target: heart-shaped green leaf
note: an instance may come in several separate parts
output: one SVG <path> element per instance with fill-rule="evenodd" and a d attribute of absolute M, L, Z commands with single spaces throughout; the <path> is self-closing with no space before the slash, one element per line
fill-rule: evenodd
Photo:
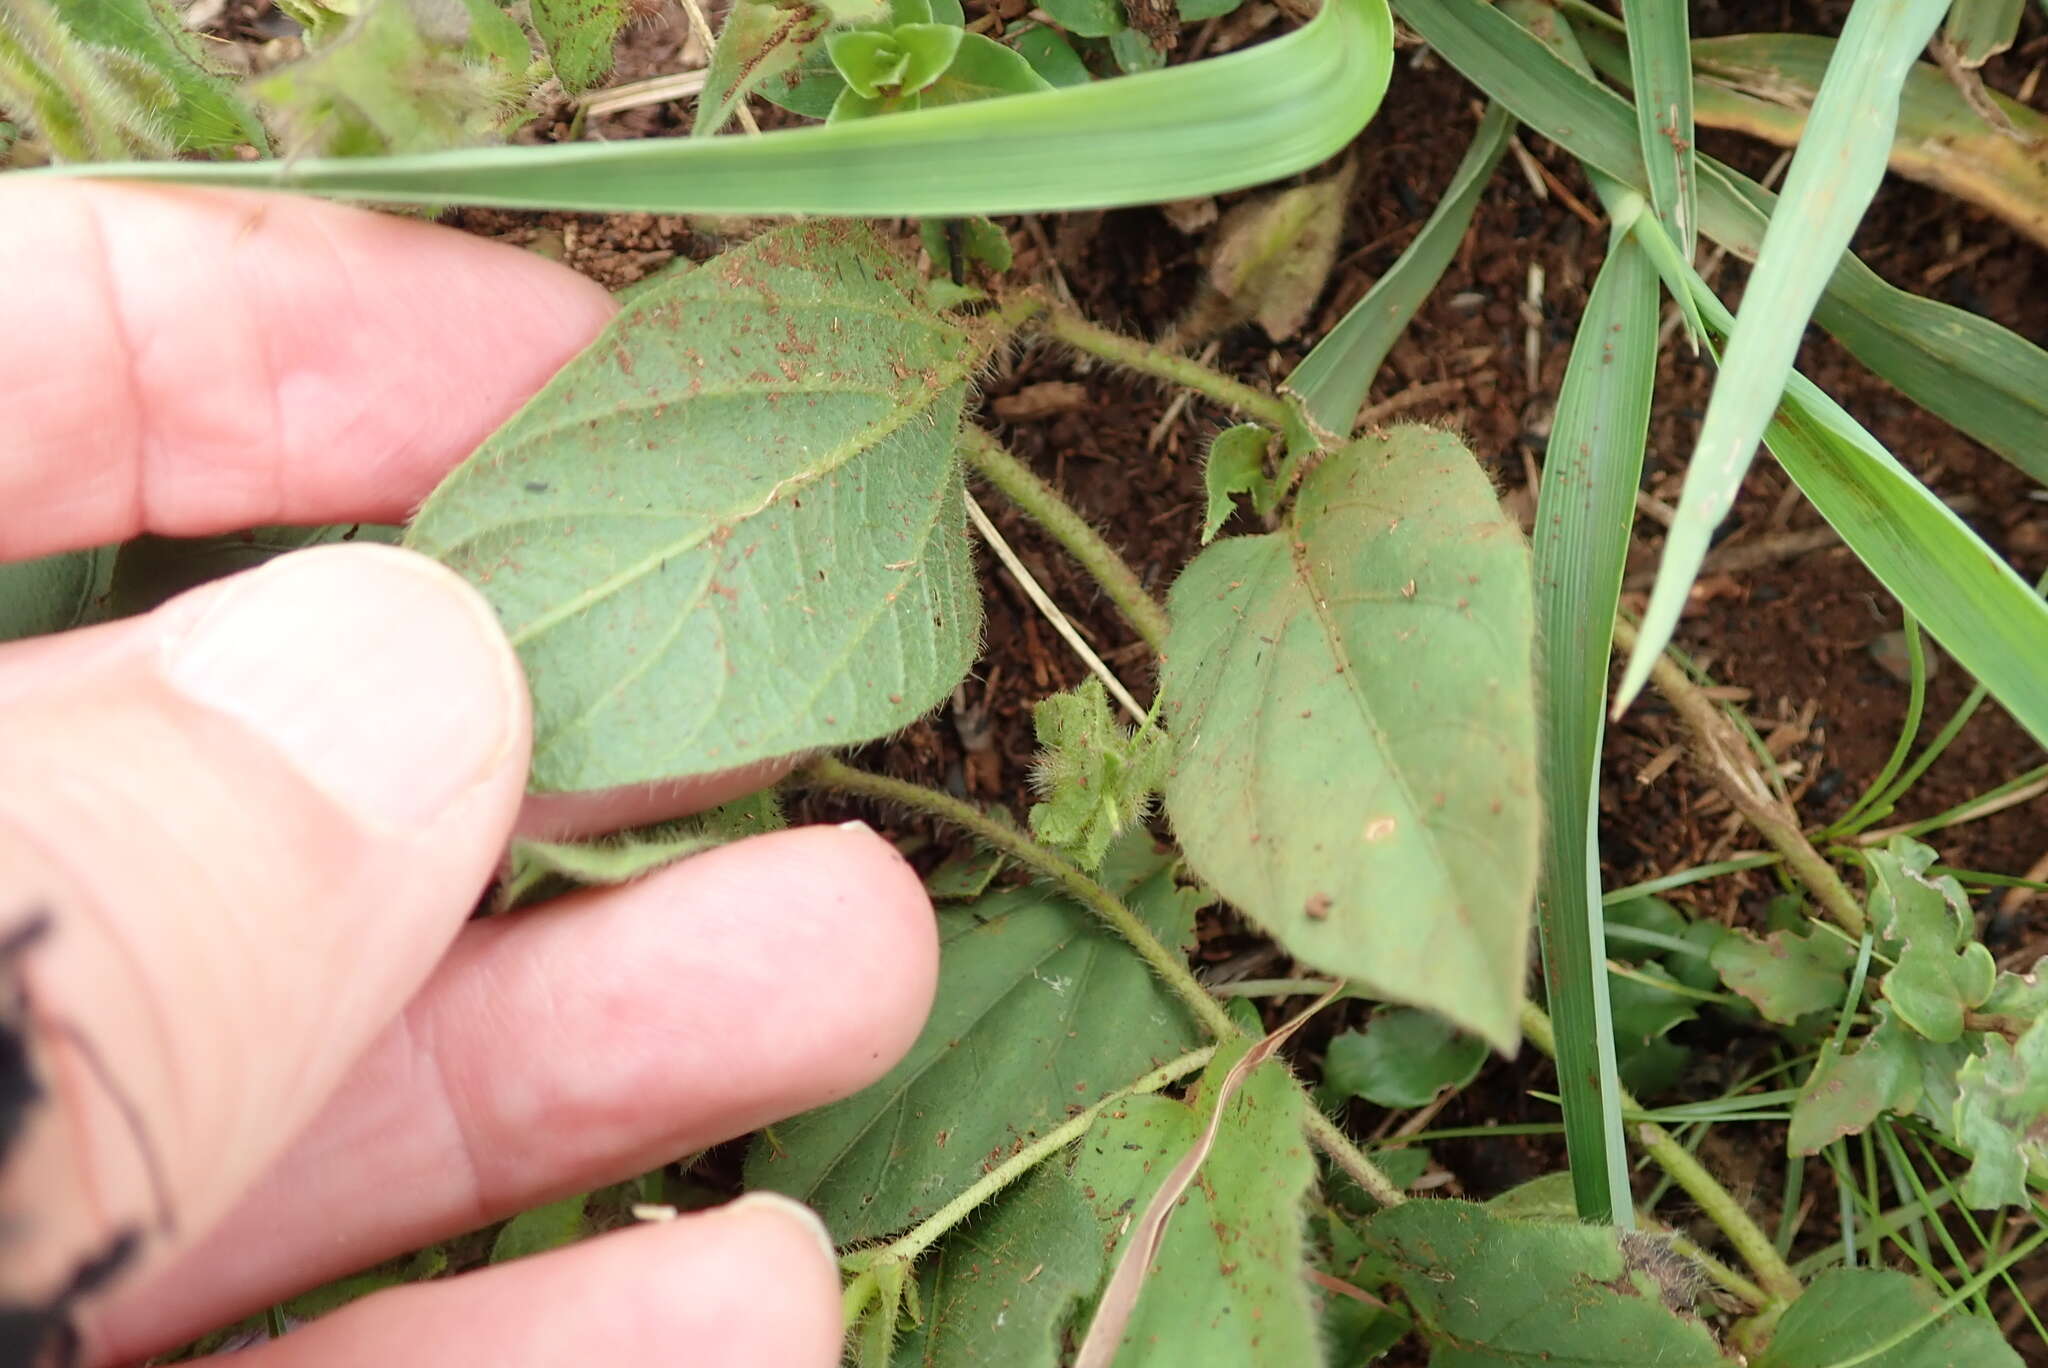
<path fill-rule="evenodd" d="M 1173 588 L 1163 684 L 1177 756 L 1165 789 L 1167 810 L 1194 868 L 1307 964 L 1354 979 L 1376 997 L 1429 1007 L 1502 1047 L 1516 1041 L 1537 859 L 1531 585 L 1527 550 L 1472 456 L 1449 434 L 1413 426 L 1361 440 L 1325 458 L 1307 477 L 1288 521 L 1273 535 L 1222 539 L 1201 554 Z"/>
<path fill-rule="evenodd" d="M 820 746 L 854 743 L 899 729 L 941 700 L 963 676 L 977 645 L 979 603 L 967 554 L 955 443 L 968 374 L 979 354 L 964 332 L 925 308 L 914 270 L 865 226 L 811 222 L 777 231 L 636 295 L 616 322 L 434 492 L 407 535 L 408 543 L 456 568 L 492 601 L 525 664 L 534 698 L 533 787 L 545 791 L 581 790 L 719 770 Z"/>

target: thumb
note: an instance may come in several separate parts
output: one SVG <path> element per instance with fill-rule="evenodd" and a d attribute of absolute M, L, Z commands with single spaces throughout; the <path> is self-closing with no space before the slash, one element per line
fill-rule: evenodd
<path fill-rule="evenodd" d="M 26 1042 L 29 1080 L 0 1077 L 0 1102 L 28 1097 L 0 1177 L 0 1301 L 43 1305 L 98 1251 L 130 1232 L 150 1265 L 204 1232 L 306 1122 L 362 1047 L 399 1012 L 472 908 L 502 849 L 523 788 L 528 744 L 527 700 L 517 662 L 485 603 L 453 575 L 409 551 L 349 545 L 306 551 L 184 596 L 145 618 L 0 650 L 0 948 L 0 1026 L 0 1067 Z M 0 1150 L 9 1149 L 8 1117 L 0 1114 Z"/>

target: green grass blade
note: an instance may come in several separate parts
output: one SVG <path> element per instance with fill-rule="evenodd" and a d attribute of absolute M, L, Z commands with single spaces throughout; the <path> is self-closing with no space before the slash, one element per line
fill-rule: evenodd
<path fill-rule="evenodd" d="M 1244 187 L 1304 170 L 1341 150 L 1377 110 L 1391 69 L 1392 25 L 1384 0 L 1329 0 L 1314 20 L 1291 35 L 1229 55 L 1160 71 L 1056 90 L 745 137 L 482 148 L 415 156 L 236 163 L 133 163 L 22 172 L 41 176 L 80 171 L 126 179 L 276 188 L 390 203 L 451 203 L 562 210 L 881 216 L 1032 212 L 1157 202 Z"/>
<path fill-rule="evenodd" d="M 1946 12 L 1948 0 L 1856 0 L 1816 97 L 1805 135 L 1788 171 L 1784 193 L 1768 224 L 1707 408 L 1636 645 L 1617 691 L 1616 708 L 1626 707 L 1647 681 L 1653 664 L 1671 638 L 1716 528 L 1728 513 L 1790 374 L 1801 339 L 1834 263 L 1840 258 L 1885 174 L 1904 79 Z"/>
<path fill-rule="evenodd" d="M 1624 1146 L 1608 985 L 1596 831 L 1599 769 L 1612 632 L 1640 478 L 1657 354 L 1659 284 L 1657 272 L 1632 236 L 1618 236 L 1594 284 L 1568 363 L 1548 447 L 1535 524 L 1534 559 L 1544 720 L 1542 782 L 1548 818 L 1539 911 L 1548 999 L 1553 1022 L 1569 1158 L 1579 1216 L 1600 1223 L 1632 1224 L 1633 1211 Z"/>
<path fill-rule="evenodd" d="M 1690 261 L 1696 241 L 1697 222 L 1692 77 L 1686 0 L 1623 0 L 1623 12 L 1628 24 L 1628 47 L 1637 107 L 1638 134 L 1649 179 L 1650 199 L 1659 217 Z"/>
<path fill-rule="evenodd" d="M 1435 288 L 1463 240 L 1484 189 L 1505 150 L 1514 120 L 1502 106 L 1491 104 L 1440 202 L 1406 249 L 1369 291 L 1309 353 L 1282 385 L 1299 397 L 1317 426 L 1340 437 L 1349 435 L 1384 359 L 1430 292 Z"/>
<path fill-rule="evenodd" d="M 2048 353 L 1987 319 L 1894 289 L 1845 251 L 1836 264 L 1814 318 L 1855 356 L 1912 399 L 2036 477 L 2048 482 Z M 1397 10 L 1446 60 L 1530 127 L 1597 169 L 1647 195 L 1648 185 L 1632 108 L 1622 96 L 1582 74 L 1499 10 L 1469 0 L 1397 0 Z M 1710 158 L 1698 157 L 1699 232 L 1744 257 L 1755 257 L 1776 197 Z"/>

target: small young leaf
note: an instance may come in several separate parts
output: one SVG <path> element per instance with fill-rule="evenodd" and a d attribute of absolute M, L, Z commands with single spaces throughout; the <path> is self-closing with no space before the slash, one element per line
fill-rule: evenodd
<path fill-rule="evenodd" d="M 1920 1039 L 1899 1023 L 1889 1005 L 1879 1005 L 1878 1023 L 1853 1051 L 1838 1051 L 1832 1041 L 1824 1042 L 1820 1056 L 1791 1109 L 1787 1147 L 1796 1155 L 1814 1154 L 1841 1137 L 1861 1132 L 1884 1111 L 1908 1112 L 1921 1097 L 1925 1070 Z"/>
<path fill-rule="evenodd" d="M 961 50 L 965 34 L 960 27 L 939 23 L 898 25 L 891 36 L 906 56 L 906 65 L 898 84 L 906 93 L 923 91 L 945 74 Z"/>
<path fill-rule="evenodd" d="M 1059 87 L 1088 84 L 1094 78 L 1072 46 L 1058 30 L 1042 25 L 1031 27 L 1013 40 L 1014 49 L 1050 86 Z"/>
<path fill-rule="evenodd" d="M 1307 965 L 1353 979 L 1372 996 L 1431 1008 L 1506 1049 L 1516 1040 L 1537 858 L 1531 590 L 1527 550 L 1472 456 L 1450 434 L 1404 426 L 1333 452 L 1308 473 L 1285 527 L 1270 535 L 1222 539 L 1201 553 L 1173 587 L 1162 686 L 1177 753 L 1165 787 L 1166 807 L 1193 867 Z"/>
<path fill-rule="evenodd" d="M 1073 35 L 1083 37 L 1105 37 L 1124 30 L 1128 24 L 1122 0 L 1045 0 L 1042 8 L 1060 28 Z"/>
<path fill-rule="evenodd" d="M 1690 1269 L 1653 1237 L 1576 1223 L 1504 1219 L 1469 1201 L 1417 1201 L 1376 1214 L 1365 1226 L 1366 1240 L 1394 1262 L 1394 1276 L 1431 1348 L 1431 1368 L 1530 1368 L 1554 1362 L 1617 1368 L 1728 1368 L 1708 1331 L 1667 1303 L 1686 1304 L 1694 1287 Z"/>
<path fill-rule="evenodd" d="M 827 42 L 827 48 L 834 65 L 851 90 L 868 100 L 880 99 L 885 93 L 899 93 L 910 64 L 910 55 L 893 33 L 876 30 L 856 30 L 831 35 Z"/>
<path fill-rule="evenodd" d="M 1204 480 L 1207 502 L 1201 540 L 1206 546 L 1235 510 L 1234 494 L 1250 494 L 1255 511 L 1268 511 L 1279 495 L 1275 482 L 1265 471 L 1265 457 L 1275 434 L 1256 423 L 1242 423 L 1221 431 L 1211 441 L 1204 462 Z"/>
<path fill-rule="evenodd" d="M 629 882 L 693 855 L 785 826 L 779 802 L 770 790 L 732 801 L 697 816 L 621 832 L 588 843 L 514 840 L 499 898 L 503 907 L 518 906 L 558 881 L 573 886 L 609 886 Z"/>
<path fill-rule="evenodd" d="M 1102 682 L 1091 674 L 1077 689 L 1049 696 L 1034 707 L 1034 726 L 1041 749 L 1032 770 L 1033 785 L 1044 797 L 1029 810 L 1029 827 L 1040 839 L 1070 855 L 1085 869 L 1096 869 L 1114 839 L 1143 816 L 1163 779 L 1170 752 L 1165 736 L 1154 726 L 1135 732 L 1118 723 Z"/>
<path fill-rule="evenodd" d="M 1875 879 L 1868 906 L 1876 931 L 1899 944 L 1895 968 L 1885 975 L 1880 988 L 1903 1022 L 1932 1042 L 1947 1043 L 1961 1037 L 1966 1010 L 1983 1004 L 1995 985 L 1997 968 L 1988 948 L 1974 939 L 1974 917 L 1959 883 L 1951 876 L 1929 879 L 1925 872 L 1936 859 L 1934 850 L 1900 835 L 1884 849 L 1866 853 Z"/>
<path fill-rule="evenodd" d="M 496 607 L 526 667 L 534 698 L 533 786 L 540 791 L 579 790 L 710 772 L 820 746 L 849 744 L 898 730 L 944 698 L 964 674 L 977 646 L 979 602 L 968 557 L 955 437 L 975 352 L 962 331 L 924 307 L 916 271 L 865 226 L 809 222 L 778 230 L 638 296 L 609 328 L 434 492 L 411 527 L 407 541 L 467 576 Z"/>
<path fill-rule="evenodd" d="M 920 224 L 920 238 L 939 276 L 952 274 L 956 247 L 963 266 L 972 263 L 997 273 L 1009 270 L 1014 259 L 1008 235 L 986 217 L 976 216 L 962 219 L 925 219 Z"/>
<path fill-rule="evenodd" d="M 1103 1273 L 1103 1242 L 1093 1213 L 1058 1163 L 1042 1165 L 974 1219 L 954 1228 L 920 1269 L 918 1287 L 923 1319 L 896 1345 L 896 1368 L 1030 1368 L 1058 1363 L 1063 1330 L 1079 1303 L 1093 1292 Z"/>
<path fill-rule="evenodd" d="M 1038 73 L 1022 55 L 983 35 L 969 33 L 964 34 L 957 52 L 943 74 L 921 91 L 921 107 L 934 107 L 1053 89 L 1051 83 Z"/>
<path fill-rule="evenodd" d="M 1754 1003 L 1767 1020 L 1787 1025 L 1810 1013 L 1838 1009 L 1847 990 L 1846 974 L 1856 961 L 1856 948 L 1833 936 L 1816 930 L 1800 936 L 1780 930 L 1760 939 L 1738 928 L 1719 941 L 1710 962 L 1728 988 Z"/>
<path fill-rule="evenodd" d="M 1225 1368 L 1297 1368 L 1320 1361 L 1304 1272 L 1302 1199 L 1314 1177 L 1314 1164 L 1300 1127 L 1305 1098 L 1281 1064 L 1270 1061 L 1254 1069 L 1225 1109 L 1214 1145 L 1168 1227 L 1123 1336 L 1117 1368 L 1177 1368 L 1197 1364 Z M 1219 1052 L 1185 1102 L 1152 1095 L 1133 1098 L 1105 1112 L 1078 1143 L 1071 1179 L 1088 1200 L 1112 1255 L 1136 1225 L 1132 1219 L 1206 1128 L 1219 1084 L 1250 1042 L 1240 1042 Z"/>
<path fill-rule="evenodd" d="M 1391 1008 L 1376 1012 L 1364 1031 L 1344 1031 L 1329 1042 L 1324 1081 L 1333 1087 L 1386 1108 L 1415 1108 L 1429 1105 L 1445 1088 L 1460 1089 L 1474 1077 L 1487 1056 L 1485 1041 L 1460 1032 L 1435 1013 L 1412 1008 Z"/>
<path fill-rule="evenodd" d="M 592 88 L 611 72 L 615 61 L 614 45 L 629 16 L 629 0 L 531 0 L 531 19 L 564 90 L 573 95 Z"/>
<path fill-rule="evenodd" d="M 588 1196 L 579 1194 L 525 1211 L 507 1221 L 496 1235 L 489 1256 L 490 1264 L 499 1264 L 545 1252 L 573 1243 L 586 1233 L 585 1212 Z"/>
<path fill-rule="evenodd" d="M 2013 1042 L 1993 1033 L 1985 1036 L 1984 1053 L 1965 1062 L 1958 1079 L 1960 1094 L 1954 1108 L 1954 1133 L 1974 1160 L 1959 1189 L 1965 1202 L 1976 1208 L 2026 1204 L 2028 1169 L 2048 1175 L 2048 1017 L 2043 1017 Z"/>
<path fill-rule="evenodd" d="M 1835 1269 L 1819 1276 L 1784 1313 L 1763 1355 L 1751 1360 L 1752 1368 L 1823 1368 L 1837 1364 L 1854 1364 L 1858 1368 L 2021 1368 L 2021 1358 L 2004 1342 L 1993 1322 L 1961 1312 L 1935 1315 L 1942 1299 L 1922 1281 L 1891 1269 Z M 1925 1327 L 1901 1340 L 1900 1334 L 1925 1321 Z"/>
<path fill-rule="evenodd" d="M 840 91 L 826 117 L 828 123 L 868 118 L 894 112 L 906 112 L 918 108 L 919 98 L 916 94 L 906 95 L 870 96 L 861 94 L 849 85 Z M 935 310 L 947 307 L 948 301 L 932 298 L 929 302 Z"/>
<path fill-rule="evenodd" d="M 877 1238 L 927 1215 L 1017 1148 L 1097 1099 L 1199 1043 L 1201 1032 L 1140 959 L 1082 910 L 1036 887 L 1000 891 L 969 905 L 940 909 L 941 964 L 936 1003 L 918 1040 L 891 1074 L 857 1095 L 775 1127 L 747 1156 L 746 1185 L 779 1190 L 815 1206 L 842 1242 Z M 1102 877 L 1169 946 L 1189 943 L 1199 896 L 1176 885 L 1173 865 L 1141 830 L 1113 849 Z M 965 1099 L 1001 1099 L 1001 1105 L 965 1104 Z"/>

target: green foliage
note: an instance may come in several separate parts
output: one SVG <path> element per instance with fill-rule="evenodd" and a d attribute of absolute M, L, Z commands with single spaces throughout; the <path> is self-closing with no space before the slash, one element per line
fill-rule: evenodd
<path fill-rule="evenodd" d="M 1339 173 L 1314 182 L 1245 200 L 1226 213 L 1216 229 L 1210 253 L 1207 282 L 1223 302 L 1228 320 L 1251 319 L 1277 342 L 1293 337 L 1306 323 L 1332 268 L 1354 177 L 1349 162 Z"/>
<path fill-rule="evenodd" d="M 23 561 L 0 563 L 0 642 L 64 631 L 93 622 L 103 615 L 115 562 L 115 547 L 64 553 Z"/>
<path fill-rule="evenodd" d="M 887 31 L 867 29 L 835 34 L 826 41 L 832 62 L 853 92 L 869 101 L 891 96 L 914 94 L 932 84 L 944 72 L 960 48 L 963 31 L 949 24 L 903 24 Z"/>
<path fill-rule="evenodd" d="M 1867 855 L 1874 879 L 1869 911 L 1875 929 L 1895 952 L 1896 966 L 1882 980 L 1881 989 L 1902 1022 L 1930 1041 L 1947 1044 L 1962 1036 L 1966 1011 L 1985 1003 L 1994 986 L 1998 969 L 1987 947 L 1974 939 L 1975 918 L 1958 882 L 1951 876 L 1929 878 L 1926 872 L 1936 859 L 1934 850 L 1902 836 Z"/>
<path fill-rule="evenodd" d="M 915 272 L 867 228 L 810 223 L 777 231 L 638 296 L 613 325 L 435 491 L 408 532 L 408 542 L 462 572 L 495 605 L 527 669 L 535 699 L 534 787 L 544 791 L 581 790 L 721 770 L 822 745 L 848 744 L 897 730 L 942 700 L 964 674 L 975 650 L 979 604 L 967 558 L 955 440 L 975 348 L 960 330 L 926 308 Z"/>
<path fill-rule="evenodd" d="M 1377 1011 L 1363 1031 L 1346 1031 L 1333 1038 L 1328 1046 L 1324 1076 L 1327 1086 L 1386 1108 L 1419 1108 L 1433 1102 L 1442 1090 L 1463 1088 L 1477 1073 L 1488 1054 L 1484 1040 L 1460 1032 L 1437 1014 L 1412 1008 L 1394 1008 Z"/>
<path fill-rule="evenodd" d="M 332 524 L 312 527 L 266 526 L 208 538 L 168 538 L 145 535 L 122 545 L 114 559 L 107 611 L 113 616 L 122 617 L 145 612 L 190 589 L 234 573 L 253 568 L 285 553 L 320 545 L 351 542 L 395 544 L 402 534 L 398 527 L 374 524 Z"/>
<path fill-rule="evenodd" d="M 523 1212 L 504 1223 L 494 1239 L 489 1256 L 489 1263 L 499 1264 L 556 1249 L 582 1238 L 586 1233 L 587 1195 L 577 1194 Z"/>
<path fill-rule="evenodd" d="M 1995 1325 L 1978 1317 L 1942 1312 L 1940 1299 L 1923 1282 L 1893 1270 L 1861 1268 L 1836 1270 L 1819 1277 L 1783 1315 L 1763 1356 L 1751 1360 L 1753 1368 L 1830 1368 L 1847 1363 L 1866 1368 L 2017 1368 L 2021 1359 L 2001 1341 Z"/>
<path fill-rule="evenodd" d="M 565 91 L 575 95 L 596 85 L 613 70 L 615 41 L 631 12 L 629 0 L 530 0 L 533 24 L 556 75 Z"/>
<path fill-rule="evenodd" d="M 1124 30 L 1128 25 L 1121 0 L 1046 0 L 1043 9 L 1061 29 L 1070 34 L 1086 38 L 1106 37 Z"/>
<path fill-rule="evenodd" d="M 1836 937 L 1814 929 L 1798 935 L 1784 931 L 1773 932 L 1761 939 L 1737 927 L 1719 941 L 1712 952 L 1712 965 L 1729 988 L 1755 1004 L 1766 1019 L 1788 1025 L 1811 1013 L 1838 1009 L 1847 990 L 1846 975 L 1857 957 L 1854 947 Z"/>
<path fill-rule="evenodd" d="M 1793 1154 L 1813 1154 L 1846 1135 L 1860 1133 L 1884 1112 L 1910 1112 L 1921 1097 L 1926 1066 L 1925 1043 L 1899 1021 L 1888 1005 L 1878 1007 L 1878 1024 L 1851 1049 L 1838 1048 L 1832 1040 L 1824 1043 L 1820 1057 L 1798 1095 L 1790 1119 L 1788 1145 Z"/>
<path fill-rule="evenodd" d="M 920 223 L 920 237 L 938 275 L 951 275 L 957 266 L 963 276 L 968 266 L 979 266 L 997 274 L 1009 270 L 1014 259 L 1007 233 L 985 217 L 974 216 L 965 219 L 945 220 L 926 219 Z"/>
<path fill-rule="evenodd" d="M 1256 423 L 1241 423 L 1221 431 L 1211 441 L 1204 460 L 1204 479 L 1207 501 L 1201 540 L 1207 546 L 1235 510 L 1234 495 L 1249 494 L 1254 509 L 1262 513 L 1271 511 L 1282 494 L 1275 480 L 1265 472 L 1266 455 L 1276 434 Z"/>
<path fill-rule="evenodd" d="M 1432 1349 L 1431 1368 L 1530 1368 L 1558 1361 L 1629 1368 L 1652 1363 L 1673 1368 L 1727 1368 L 1711 1335 L 1686 1313 L 1701 1285 L 1698 1273 L 1656 1237 L 1566 1222 L 1504 1219 L 1471 1202 L 1413 1201 L 1370 1218 L 1365 1238 L 1392 1262 L 1393 1278 Z"/>
<path fill-rule="evenodd" d="M 1029 810 L 1030 828 L 1042 841 L 1071 855 L 1085 870 L 1099 867 L 1112 841 L 1139 820 L 1150 807 L 1171 756 L 1166 736 L 1153 726 L 1135 730 L 1119 725 L 1102 682 L 1092 675 L 1076 689 L 1052 695 L 1034 706 L 1034 725 L 1041 750 L 1031 772 L 1034 786 L 1044 797 Z"/>
<path fill-rule="evenodd" d="M 1375 997 L 1429 1007 L 1505 1048 L 1516 1038 L 1537 849 L 1528 554 L 1472 457 L 1451 435 L 1408 426 L 1334 451 L 1309 473 L 1284 528 L 1272 535 L 1223 539 L 1202 552 L 1175 583 L 1162 687 L 1177 753 L 1166 786 L 1166 807 L 1193 867 L 1307 965 L 1352 978 Z"/>
<path fill-rule="evenodd" d="M 2023 1204 L 2028 1200 L 2027 1177 L 2029 1169 L 2048 1178 L 2048 1017 L 2042 1017 L 2012 1043 L 1997 1035 L 1986 1036 L 1983 1054 L 1966 1061 L 1957 1077 L 1959 1095 L 1954 1108 L 1955 1134 L 1972 1155 L 1973 1162 L 1959 1189 L 1963 1200 L 1976 1208 Z"/>
<path fill-rule="evenodd" d="M 290 155 L 355 157 L 426 152 L 474 145 L 500 137 L 526 117 L 525 98 L 530 88 L 522 38 L 517 52 L 508 49 L 499 16 L 485 4 L 485 22 L 479 26 L 463 0 L 374 0 L 340 35 L 299 62 L 269 74 L 251 87 L 282 126 L 284 146 Z"/>
<path fill-rule="evenodd" d="M 1031 67 L 1041 77 L 1054 87 L 1085 85 L 1094 79 L 1084 62 L 1074 48 L 1058 30 L 1044 25 L 1036 25 L 1018 35 L 1012 44 L 1013 48 Z"/>
<path fill-rule="evenodd" d="M 832 24 L 828 10 L 813 6 L 785 7 L 762 0 L 733 0 L 713 48 L 704 91 L 698 100 L 692 131 L 694 137 L 710 136 L 724 127 L 749 94 L 757 91 L 779 103 L 807 80 L 819 88 L 816 98 L 796 107 L 798 112 L 823 119 L 843 84 L 824 49 L 824 39 Z"/>
<path fill-rule="evenodd" d="M 514 839 L 499 893 L 500 906 L 513 907 L 576 886 L 610 886 L 632 881 L 685 858 L 754 835 L 781 829 L 785 824 L 776 795 L 769 791 L 737 799 L 700 815 L 616 833 L 591 841 L 558 842 Z"/>
<path fill-rule="evenodd" d="M 1317 1361 L 1316 1327 L 1303 1274 L 1303 1200 L 1315 1171 L 1299 1122 L 1306 1100 L 1280 1063 L 1269 1062 L 1256 1068 L 1226 1106 L 1220 1129 L 1197 1180 L 1175 1211 L 1115 1358 L 1116 1368 L 1295 1368 Z M 1215 1091 L 1244 1047 L 1220 1052 L 1184 1102 L 1150 1095 L 1123 1102 L 1100 1117 L 1078 1144 L 1070 1175 L 1092 1210 L 1112 1263 L 1153 1191 L 1195 1143 L 1209 1119 Z"/>
<path fill-rule="evenodd" d="M 747 1184 L 785 1192 L 817 1207 L 840 1240 L 856 1241 L 887 1234 L 929 1214 L 986 1170 L 1071 1114 L 1193 1046 L 1199 1037 L 1187 1015 L 1150 971 L 1080 909 L 1039 889 L 1015 889 L 940 911 L 941 967 L 936 1003 L 917 1042 L 892 1073 L 860 1094 L 777 1127 L 753 1146 L 747 1164 Z M 1135 831 L 1111 857 L 1103 876 L 1166 945 L 1181 946 L 1190 941 L 1197 896 L 1176 886 L 1172 856 L 1155 854 L 1145 833 Z M 998 1106 L 962 1105 L 968 1098 L 1001 1099 Z"/>
<path fill-rule="evenodd" d="M 1063 1330 L 1082 1301 L 1091 1295 L 1104 1272 L 1104 1243 L 1093 1211 L 1059 1165 L 1045 1165 L 989 1206 L 986 1213 L 947 1236 L 921 1268 L 917 1286 L 922 1318 L 897 1345 L 894 1361 L 898 1368 L 1021 1368 L 1058 1362 Z"/>

